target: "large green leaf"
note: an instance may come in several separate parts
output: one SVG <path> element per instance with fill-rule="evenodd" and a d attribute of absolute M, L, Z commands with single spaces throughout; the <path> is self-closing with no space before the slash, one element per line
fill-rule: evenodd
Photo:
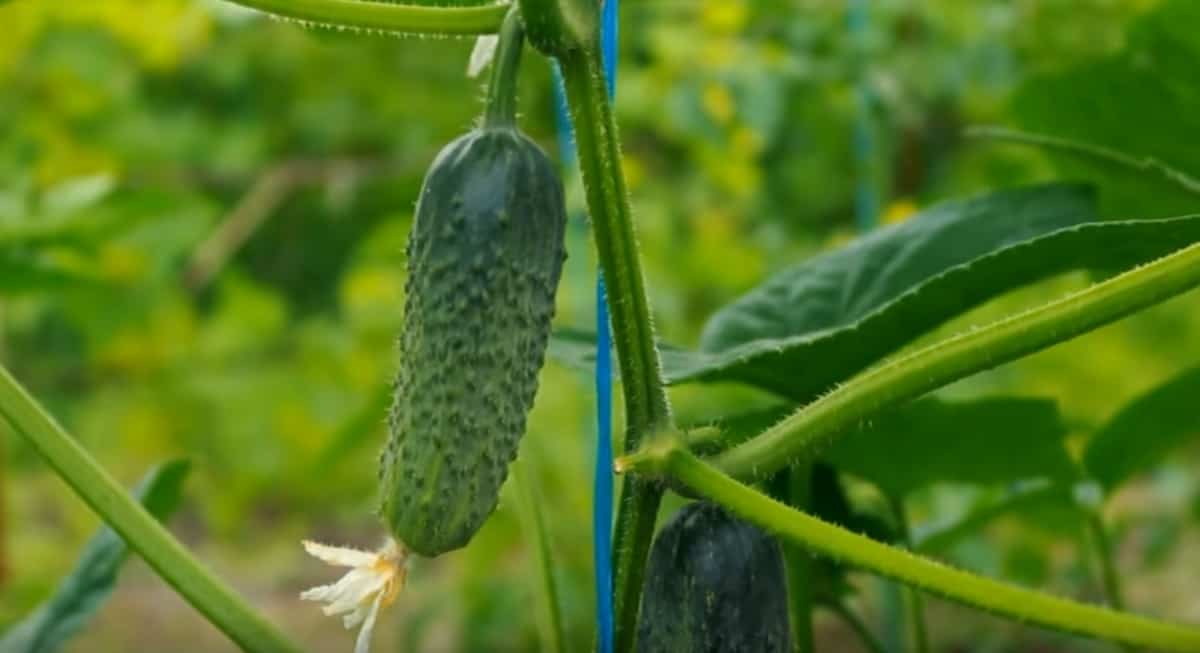
<path fill-rule="evenodd" d="M 1195 367 L 1175 377 L 1132 401 L 1121 410 L 1089 441 L 1084 457 L 1085 466 L 1089 473 L 1109 491 L 1155 463 L 1171 450 L 1189 439 L 1200 435 L 1200 410 L 1197 405 L 1200 394 L 1200 367 Z"/>
<path fill-rule="evenodd" d="M 740 381 L 801 401 L 809 400 L 954 317 L 1008 291 L 1068 271 L 1084 269 L 1117 271 L 1152 260 L 1200 240 L 1200 216 L 1155 220 L 1097 222 L 1088 193 L 1080 187 L 1056 185 L 994 194 L 939 206 L 899 226 L 878 231 L 854 243 L 785 271 L 715 315 L 705 333 L 706 352 L 663 347 L 664 378 L 672 385 L 689 381 Z M 594 355 L 590 335 L 570 331 L 556 337 L 549 353 L 563 363 L 589 369 Z"/>
<path fill-rule="evenodd" d="M 52 653 L 61 649 L 69 639 L 81 630 L 113 591 L 120 568 L 128 553 L 127 544 L 106 525 L 89 541 L 72 572 L 65 578 L 51 597 L 25 619 L 15 625 L 0 638 L 0 653 Z M 133 492 L 150 513 L 160 520 L 168 518 L 180 504 L 183 482 L 190 466 L 187 461 L 175 460 L 151 469 Z"/>
<path fill-rule="evenodd" d="M 1107 147 L 1137 158 L 1149 157 L 1200 177 L 1200 149 L 1194 140 L 1180 135 L 1200 133 L 1200 30 L 1200 4 L 1192 0 L 1173 0 L 1133 22 L 1127 31 L 1125 48 L 1116 54 L 1032 78 L 1021 84 L 1014 96 L 1013 108 L 1016 119 L 1023 128 Z M 1053 162 L 1074 178 L 1084 175 L 1099 182 L 1104 214 L 1121 217 L 1158 217 L 1196 212 L 1200 199 L 1159 176 L 1131 174 L 1129 170 L 1094 159 L 1051 152 Z"/>
<path fill-rule="evenodd" d="M 857 322 L 921 283 L 941 273 L 995 251 L 1064 228 L 1095 219 L 1092 190 L 1075 185 L 1052 185 L 1025 189 L 1003 191 L 971 199 L 940 204 L 900 224 L 872 232 L 844 246 L 784 270 L 712 316 L 702 332 L 701 350 L 718 353 L 749 342 L 767 339 L 777 340 L 835 329 Z"/>
<path fill-rule="evenodd" d="M 960 402 L 948 402 L 933 398 L 925 398 L 874 418 L 871 423 L 836 440 L 822 455 L 839 469 L 871 481 L 889 496 L 903 497 L 911 492 L 941 481 L 988 485 L 1005 484 L 1036 477 L 1069 483 L 1078 473 L 1062 442 L 1067 432 L 1053 400 L 1021 398 L 991 398 Z"/>

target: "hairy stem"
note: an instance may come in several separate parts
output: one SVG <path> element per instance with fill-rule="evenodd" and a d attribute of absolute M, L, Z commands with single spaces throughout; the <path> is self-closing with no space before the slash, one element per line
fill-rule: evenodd
<path fill-rule="evenodd" d="M 1200 243 L 1194 245 L 1045 305 L 976 330 L 943 341 L 863 373 L 823 397 L 806 406 L 758 436 L 713 458 L 715 465 L 727 473 L 743 479 L 761 478 L 812 452 L 817 447 L 872 414 L 920 396 L 952 382 L 1072 338 L 1163 301 L 1200 285 Z"/>
<path fill-rule="evenodd" d="M 436 7 L 407 5 L 365 0 L 226 0 L 232 3 L 293 20 L 333 27 L 417 34 L 462 35 L 490 34 L 498 31 L 509 9 L 508 4 L 495 4 L 467 7 Z"/>
<path fill-rule="evenodd" d="M 204 567 L 151 515 L 136 501 L 68 434 L 35 401 L 4 367 L 0 365 L 0 414 L 50 465 L 61 478 L 101 517 L 170 585 L 213 624 L 244 650 L 254 653 L 294 653 L 300 650 Z"/>
<path fill-rule="evenodd" d="M 645 462 L 648 471 L 666 473 L 696 492 L 785 539 L 807 547 L 813 551 L 961 603 L 1025 622 L 1096 638 L 1163 650 L 1178 651 L 1200 651 L 1200 629 L 1115 611 L 1109 608 L 1076 602 L 963 571 L 876 541 L 790 508 L 724 474 L 680 447 L 665 449 L 657 459 Z"/>
<path fill-rule="evenodd" d="M 509 12 L 502 25 L 487 94 L 487 101 L 483 121 L 483 127 L 512 127 L 516 124 L 517 102 L 517 80 L 524 41 L 524 29 L 519 11 L 513 7 Z"/>
<path fill-rule="evenodd" d="M 621 160 L 617 128 L 608 99 L 598 44 L 569 51 L 559 56 L 569 104 L 590 217 L 592 221 L 600 263 L 607 286 L 616 353 L 619 364 L 626 417 L 624 451 L 634 451 L 646 435 L 670 428 L 671 417 L 654 337 Z M 644 570 L 662 491 L 657 483 L 628 478 L 622 486 L 614 537 L 615 651 L 623 652 L 632 650 Z"/>

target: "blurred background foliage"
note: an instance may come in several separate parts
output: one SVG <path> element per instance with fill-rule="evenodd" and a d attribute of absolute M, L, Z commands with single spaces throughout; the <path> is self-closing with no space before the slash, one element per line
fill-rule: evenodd
<path fill-rule="evenodd" d="M 408 39 L 303 29 L 211 0 L 9 0 L 0 14 L 0 358 L 109 469 L 130 486 L 153 463 L 184 455 L 194 464 L 174 531 L 295 637 L 319 650 L 345 650 L 351 636 L 295 598 L 298 589 L 327 580 L 328 571 L 303 557 L 300 538 L 373 546 L 382 533 L 372 515 L 376 467 L 403 297 L 404 244 L 423 171 L 441 146 L 471 125 L 480 110 L 481 84 L 464 76 L 470 41 Z M 1105 217 L 1158 217 L 1196 212 L 1200 201 L 1167 184 L 1060 153 L 963 137 L 966 124 L 1000 124 L 1090 141 L 1200 174 L 1200 7 L 1190 0 L 952 0 L 872 2 L 865 31 L 850 33 L 844 3 L 812 0 L 709 3 L 627 0 L 623 5 L 618 117 L 657 326 L 666 341 L 693 346 L 705 317 L 782 266 L 854 237 L 855 184 L 864 173 L 881 202 L 881 221 L 897 221 L 942 198 L 1064 177 L 1097 183 Z M 537 648 L 537 631 L 528 600 L 536 585 L 533 562 L 508 489 L 498 512 L 468 549 L 420 566 L 381 636 L 381 650 L 523 651 Z M 1077 341 L 956 385 L 942 394 L 955 398 L 995 392 L 1057 399 L 1079 442 L 1131 398 L 1167 380 L 1200 354 L 1200 313 L 1192 295 Z M 590 646 L 589 454 L 593 435 L 589 379 L 550 362 L 524 447 L 542 489 L 573 651 Z M 1176 573 L 1200 565 L 1200 447 L 1195 444 L 1123 490 L 1107 508 L 1132 608 L 1151 605 L 1161 616 L 1200 621 L 1194 574 Z M 98 522 L 22 443 L 1 428 L 3 529 L 0 630 L 48 596 Z M 1083 530 L 1050 506 L 1039 519 L 1000 520 L 943 553 L 968 568 L 1095 599 L 1099 592 L 1078 547 Z M 232 650 L 231 645 L 137 564 L 72 651 Z M 1109 650 L 934 602 L 930 630 L 943 650 Z M 572 230 L 557 323 L 575 328 L 590 325 L 594 258 L 582 219 Z M 523 127 L 550 150 L 554 144 L 550 78 L 545 60 L 531 55 L 523 72 Z M 765 399 L 741 387 L 688 387 L 673 390 L 682 422 L 694 422 Z M 990 489 L 942 483 L 912 496 L 917 530 L 959 510 Z M 992 302 L 942 329 L 950 333 L 1083 284 L 1076 274 Z M 883 584 L 861 579 L 862 603 L 871 620 L 887 625 L 889 605 Z M 865 168 L 855 162 L 852 131 L 860 105 L 869 112 L 872 149 Z M 831 650 L 852 650 L 854 640 L 837 622 L 821 619 L 818 639 Z"/>

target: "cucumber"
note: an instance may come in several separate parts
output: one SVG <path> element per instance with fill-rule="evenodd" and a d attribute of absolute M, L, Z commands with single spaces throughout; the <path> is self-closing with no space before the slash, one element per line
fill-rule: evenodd
<path fill-rule="evenodd" d="M 511 461 L 515 458 L 536 390 L 555 307 L 554 300 L 565 257 L 564 235 L 566 219 L 563 190 L 556 168 L 539 147 L 515 127 L 515 72 L 521 43 L 519 15 L 510 14 L 502 34 L 489 105 L 482 126 L 454 140 L 438 154 L 424 181 L 409 242 L 404 326 L 399 340 L 400 362 L 389 419 L 390 438 L 381 456 L 381 513 L 392 534 L 410 551 L 430 558 L 464 546 L 494 510 Z"/>
<path fill-rule="evenodd" d="M 382 457 L 382 513 L 395 536 L 411 550 L 428 557 L 464 546 L 494 509 L 510 463 L 515 457 L 536 390 L 554 312 L 554 298 L 564 259 L 565 212 L 562 186 L 551 162 L 533 142 L 512 128 L 482 128 L 460 137 L 440 152 L 424 182 L 409 243 L 404 327 L 399 344 L 401 359 L 389 421 L 390 438 Z"/>
<path fill-rule="evenodd" d="M 639 619 L 636 651 L 640 653 L 787 653 L 791 647 L 786 581 L 781 551 L 776 541 L 762 530 L 735 517 L 712 503 L 694 502 L 679 510 L 655 537 L 647 567 Z"/>

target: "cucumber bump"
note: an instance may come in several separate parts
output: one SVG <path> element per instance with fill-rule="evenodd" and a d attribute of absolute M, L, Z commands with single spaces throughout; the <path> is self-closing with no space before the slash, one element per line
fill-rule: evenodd
<path fill-rule="evenodd" d="M 409 242 L 404 326 L 399 341 L 400 363 L 389 421 L 390 438 L 381 456 L 381 513 L 393 534 L 410 550 L 427 558 L 464 546 L 493 511 L 510 463 L 515 457 L 536 390 L 554 312 L 554 299 L 564 260 L 565 209 L 562 185 L 555 167 L 538 146 L 515 128 L 515 70 L 521 44 L 519 16 L 512 14 L 506 20 L 483 125 L 453 141 L 438 154 L 424 181 Z"/>

